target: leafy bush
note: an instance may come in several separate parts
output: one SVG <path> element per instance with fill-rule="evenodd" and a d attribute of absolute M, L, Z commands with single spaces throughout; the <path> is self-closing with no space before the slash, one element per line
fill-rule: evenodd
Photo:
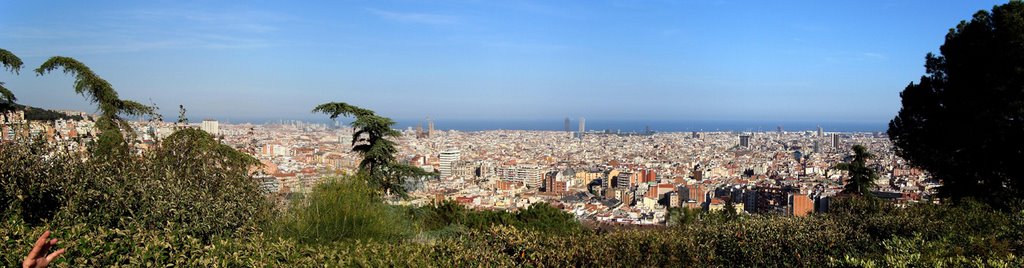
<path fill-rule="evenodd" d="M 347 239 L 380 240 L 394 240 L 412 236 L 412 224 L 401 207 L 390 206 L 383 203 L 361 177 L 344 177 L 331 179 L 315 188 L 304 200 L 300 200 L 272 226 L 275 232 L 285 237 L 304 242 L 325 243 Z"/>
<path fill-rule="evenodd" d="M 931 245 L 940 245 L 944 252 L 935 252 L 929 253 L 943 258 L 964 257 L 971 259 L 1003 258 L 1021 250 L 1021 237 L 1022 225 L 1016 222 L 1017 214 L 1000 211 L 982 203 L 966 200 L 955 205 L 916 204 L 905 208 L 896 208 L 889 204 L 878 201 L 851 199 L 837 205 L 847 208 L 825 216 L 849 226 L 856 231 L 851 233 L 850 240 L 860 244 L 870 244 L 879 245 L 883 241 L 905 241 L 903 239 L 919 238 Z M 887 249 L 873 249 L 864 252 L 865 256 L 880 258 L 891 251 Z"/>
<path fill-rule="evenodd" d="M 65 186 L 69 177 L 76 177 L 83 173 L 83 165 L 66 165 L 75 161 L 70 155 L 57 153 L 57 148 L 48 146 L 39 139 L 29 144 L 23 145 L 8 143 L 0 143 L 0 178 L 0 216 L 14 216 L 18 217 L 28 224 L 39 224 L 53 218 L 67 199 Z"/>
<path fill-rule="evenodd" d="M 1024 264 L 1024 260 L 1011 254 L 1001 257 L 981 257 L 975 256 L 971 257 L 957 254 L 951 254 L 950 250 L 956 247 L 950 247 L 950 241 L 928 241 L 919 236 L 909 238 L 897 237 L 881 242 L 885 253 L 880 257 L 866 257 L 847 255 L 840 259 L 830 259 L 830 265 L 840 267 L 1020 267 Z"/>
<path fill-rule="evenodd" d="M 971 218 L 980 219 L 990 213 L 978 207 L 923 206 L 865 217 L 859 223 L 833 215 L 818 215 L 802 218 L 774 216 L 752 216 L 722 223 L 699 221 L 683 226 L 624 230 L 605 233 L 581 232 L 554 234 L 508 225 L 496 225 L 481 229 L 462 229 L 458 235 L 434 239 L 398 239 L 385 232 L 383 240 L 368 234 L 358 240 L 351 236 L 333 240 L 317 236 L 333 235 L 330 231 L 302 233 L 309 237 L 277 235 L 256 229 L 243 228 L 231 236 L 213 236 L 203 239 L 176 230 L 120 229 L 79 224 L 56 229 L 54 235 L 69 252 L 56 265 L 95 266 L 125 265 L 132 266 L 171 264 L 185 266 L 246 266 L 267 267 L 290 266 L 561 266 L 721 266 L 910 266 L 919 265 L 945 267 L 979 266 L 1018 267 L 1024 263 L 1013 253 L 992 247 L 986 254 L 971 253 L 976 247 L 962 241 L 992 241 L 985 237 L 1002 234 L 1004 229 L 1021 230 L 1005 221 L 992 221 L 993 225 L 1009 225 L 992 228 L 979 228 Z M 0 223 L 0 238 L 10 242 L 0 246 L 0 261 L 17 262 L 45 226 L 32 227 L 15 219 Z M 904 230 L 873 234 L 857 228 L 888 228 L 896 224 L 908 224 Z M 925 222 L 941 223 L 956 219 L 965 220 L 959 227 L 929 227 Z M 340 193 L 343 181 L 324 188 Z M 932 219 L 912 220 L 909 216 L 922 213 Z M 315 243 L 307 243 L 303 239 L 314 239 Z M 890 235 L 887 240 L 875 235 Z"/>
<path fill-rule="evenodd" d="M 150 199 L 145 201 L 146 208 L 141 212 L 154 214 L 142 214 L 139 218 L 147 226 L 164 227 L 162 221 L 181 224 L 181 228 L 191 230 L 198 235 L 207 235 L 217 233 L 229 232 L 249 224 L 264 224 L 271 209 L 268 198 L 259 190 L 259 181 L 248 176 L 248 168 L 259 163 L 256 159 L 218 142 L 209 134 L 199 129 L 184 129 L 175 132 L 162 141 L 162 145 L 143 164 L 143 169 L 150 172 L 142 178 L 157 178 L 140 182 L 142 189 Z"/>
<path fill-rule="evenodd" d="M 230 233 L 243 226 L 259 224 L 267 219 L 271 207 L 268 201 L 258 190 L 258 183 L 246 174 L 245 167 L 256 160 L 241 158 L 227 159 L 244 155 L 228 148 L 213 146 L 216 142 L 206 133 L 195 130 L 175 133 L 165 141 L 163 147 L 139 157 L 111 157 L 99 159 L 82 160 L 80 154 L 40 143 L 30 144 L 4 143 L 0 147 L 0 184 L 3 191 L 0 195 L 0 216 L 16 217 L 33 226 L 48 224 L 56 226 L 73 226 L 79 224 L 121 229 L 137 228 L 152 229 L 174 229 L 183 233 L 203 238 L 218 234 Z"/>
<path fill-rule="evenodd" d="M 583 225 L 572 215 L 562 211 L 546 203 L 535 203 L 524 209 L 514 212 L 495 210 L 472 210 L 449 199 L 433 205 L 410 209 L 409 214 L 420 223 L 421 227 L 428 231 L 440 230 L 442 232 L 449 232 L 459 229 L 459 226 L 475 230 L 486 230 L 495 226 L 509 226 L 555 235 L 573 234 L 585 231 Z"/>
<path fill-rule="evenodd" d="M 390 243 L 351 241 L 317 244 L 301 243 L 292 239 L 269 236 L 261 232 L 244 230 L 236 236 L 202 239 L 171 230 L 119 229 L 82 225 L 77 225 L 55 230 L 53 236 L 61 241 L 58 245 L 68 251 L 52 265 L 56 267 L 158 266 L 205 267 L 311 267 L 315 266 L 426 267 L 512 266 L 512 259 L 502 254 L 465 246 L 454 240 L 436 241 L 429 244 L 409 243 Z M 0 263 L 19 263 L 30 248 L 37 236 L 43 232 L 43 227 L 30 227 L 23 223 L 9 220 L 0 224 L 0 236 L 5 242 L 0 245 Z"/>

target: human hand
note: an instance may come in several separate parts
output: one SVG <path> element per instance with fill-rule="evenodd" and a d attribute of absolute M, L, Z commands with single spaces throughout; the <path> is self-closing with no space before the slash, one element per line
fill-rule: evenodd
<path fill-rule="evenodd" d="M 51 231 L 45 231 L 38 239 L 30 252 L 23 262 L 23 267 L 26 268 L 47 267 L 49 263 L 60 256 L 66 249 L 60 249 L 51 253 L 47 254 L 52 248 L 56 246 L 57 239 L 48 239 Z"/>

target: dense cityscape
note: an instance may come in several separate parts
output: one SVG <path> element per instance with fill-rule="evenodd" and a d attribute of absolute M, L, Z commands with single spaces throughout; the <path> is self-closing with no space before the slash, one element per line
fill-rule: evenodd
<path fill-rule="evenodd" d="M 1024 267 L 1024 82 L 1024 0 L 928 1 L 496 1 L 90 1 L 0 1 L 0 77 L 0 267 L 308 267 Z"/>
<path fill-rule="evenodd" d="M 875 195 L 899 204 L 926 202 L 940 184 L 895 155 L 892 144 L 884 133 L 829 132 L 819 127 L 816 131 L 786 131 L 781 126 L 770 132 L 654 132 L 587 131 L 584 118 L 577 119 L 578 127 L 565 118 L 565 131 L 498 130 L 466 132 L 454 130 L 435 130 L 431 121 L 416 128 L 405 129 L 396 141 L 399 145 L 399 160 L 438 175 L 407 180 L 410 198 L 393 202 L 422 206 L 449 199 L 475 209 L 514 211 L 539 202 L 549 203 L 584 220 L 622 224 L 665 224 L 668 208 L 683 207 L 717 211 L 730 206 L 738 212 L 757 214 L 767 213 L 800 216 L 827 211 L 831 199 L 842 190 L 847 174 L 834 166 L 849 160 L 851 145 L 863 145 L 878 156 L 869 164 L 879 175 L 875 185 Z M 267 193 L 285 199 L 293 193 L 306 193 L 326 178 L 355 173 L 361 156 L 351 150 L 352 128 L 337 122 L 333 125 L 292 121 L 268 124 L 224 124 L 214 120 L 203 120 L 199 123 L 173 123 L 153 121 L 132 121 L 137 132 L 135 146 L 141 152 L 180 128 L 198 128 L 219 137 L 220 141 L 259 159 L 262 165 L 253 173 Z M 80 149 L 97 133 L 88 113 L 62 110 L 65 115 L 83 120 L 30 121 L 29 136 L 44 136 L 48 141 Z M 23 111 L 5 114 L 3 139 L 11 139 L 17 135 L 14 123 L 25 123 Z"/>

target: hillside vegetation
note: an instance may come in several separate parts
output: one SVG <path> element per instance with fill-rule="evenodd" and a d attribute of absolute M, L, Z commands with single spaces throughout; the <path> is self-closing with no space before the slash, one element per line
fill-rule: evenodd
<path fill-rule="evenodd" d="M 884 203 L 857 198 L 840 204 L 832 213 L 800 218 L 773 216 L 728 216 L 711 213 L 700 213 L 696 220 L 669 227 L 599 231 L 585 227 L 573 217 L 547 205 L 537 204 L 517 212 L 474 211 L 450 202 L 424 207 L 386 206 L 359 177 L 340 177 L 320 186 L 288 208 L 275 209 L 243 171 L 232 168 L 247 163 L 244 157 L 209 165 L 200 162 L 231 158 L 229 148 L 221 149 L 202 131 L 185 131 L 163 142 L 184 145 L 162 148 L 142 157 L 103 162 L 77 160 L 58 149 L 37 144 L 1 144 L 0 151 L 0 178 L 2 210 L 0 261 L 17 264 L 42 230 L 52 230 L 67 252 L 55 265 L 62 266 L 89 266 L 174 264 L 190 266 L 317 266 L 325 264 L 384 266 L 639 266 L 824 266 L 925 264 L 950 267 L 971 266 L 1024 266 L 1019 256 L 1024 234 L 1024 213 L 1019 210 L 994 210 L 981 203 L 967 202 L 955 206 L 922 204 L 899 210 Z"/>

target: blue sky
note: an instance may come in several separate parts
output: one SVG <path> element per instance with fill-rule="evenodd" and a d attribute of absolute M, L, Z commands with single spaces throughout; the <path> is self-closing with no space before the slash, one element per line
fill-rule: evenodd
<path fill-rule="evenodd" d="M 169 120 L 176 117 L 178 104 L 185 104 L 191 118 L 315 118 L 309 111 L 318 103 L 342 100 L 400 120 L 430 116 L 439 120 L 558 120 L 566 116 L 614 120 L 734 120 L 887 122 L 899 109 L 899 91 L 922 75 L 924 54 L 938 50 L 948 29 L 975 13 L 1006 1 L 945 1 L 925 0 L 839 1 L 335 1 L 316 3 L 287 1 L 0 1 L 0 46 L 19 55 L 28 67 L 18 76 L 1 72 L 0 77 L 25 105 L 95 111 L 82 97 L 73 94 L 72 78 L 58 73 L 37 77 L 31 71 L 51 55 L 76 57 L 113 84 L 123 98 L 157 104 Z"/>

